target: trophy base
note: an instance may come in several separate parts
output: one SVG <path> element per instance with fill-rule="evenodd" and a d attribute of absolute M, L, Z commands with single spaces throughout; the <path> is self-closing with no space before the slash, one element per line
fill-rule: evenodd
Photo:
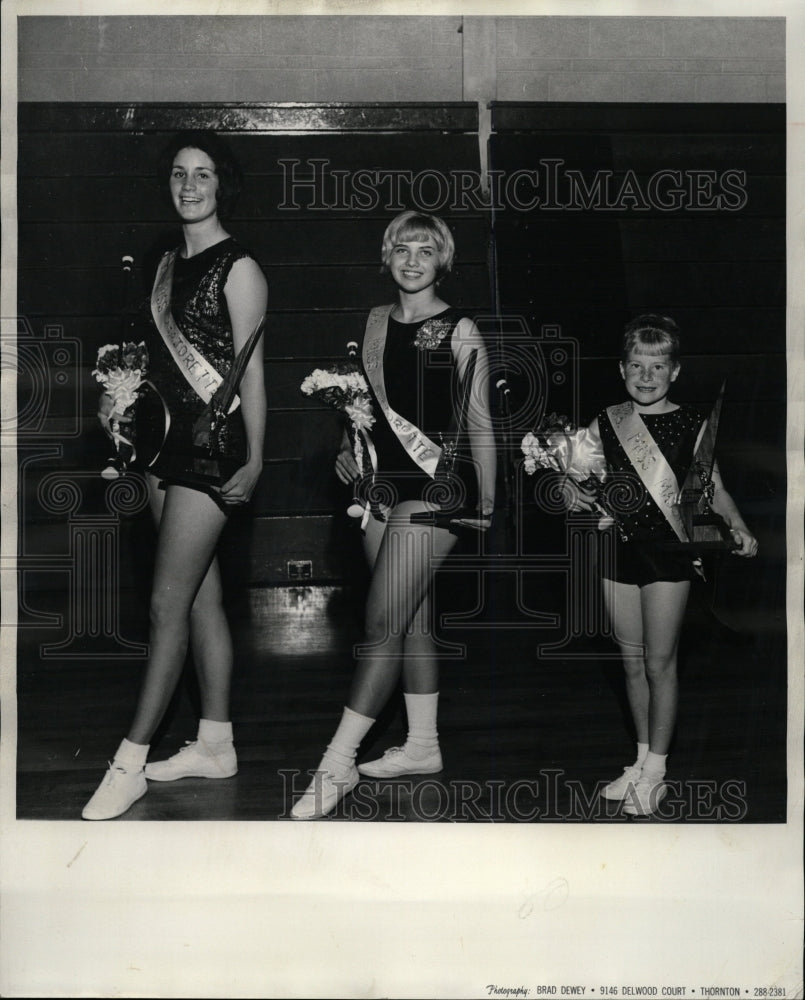
<path fill-rule="evenodd" d="M 699 514 L 695 514 L 687 519 L 683 516 L 690 541 L 676 541 L 660 543 L 658 547 L 669 551 L 695 553 L 718 551 L 731 551 L 739 547 L 726 523 L 719 515 L 712 511 Z"/>

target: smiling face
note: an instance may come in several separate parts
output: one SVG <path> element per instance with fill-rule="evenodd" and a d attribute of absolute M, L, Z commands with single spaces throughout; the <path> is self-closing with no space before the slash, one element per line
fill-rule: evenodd
<path fill-rule="evenodd" d="M 179 151 L 173 161 L 170 177 L 170 191 L 172 200 L 178 214 L 185 224 L 197 223 L 216 216 L 217 212 L 217 194 L 219 183 L 214 162 L 209 155 L 196 148 L 189 147 Z"/>
<path fill-rule="evenodd" d="M 680 365 L 672 362 L 668 354 L 657 354 L 647 353 L 638 344 L 636 349 L 631 350 L 624 361 L 620 362 L 620 369 L 628 395 L 641 407 L 662 410 L 669 405 L 667 398 L 671 383 L 675 381 L 680 371 Z"/>
<path fill-rule="evenodd" d="M 439 254 L 434 242 L 427 239 L 423 241 L 415 240 L 396 243 L 392 248 L 388 264 L 391 275 L 401 290 L 410 294 L 422 291 L 434 285 L 438 277 Z"/>

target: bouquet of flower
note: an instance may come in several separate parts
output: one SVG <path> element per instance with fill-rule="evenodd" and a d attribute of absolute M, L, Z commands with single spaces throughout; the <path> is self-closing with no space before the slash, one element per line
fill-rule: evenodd
<path fill-rule="evenodd" d="M 129 464 L 136 457 L 133 420 L 139 389 L 143 385 L 149 362 L 147 351 L 144 343 L 125 342 L 121 345 L 108 344 L 99 348 L 95 369 L 91 373 L 111 398 L 112 410 L 108 417 L 102 415 L 101 419 L 115 445 L 116 454 L 109 461 L 101 474 L 104 479 L 114 479 L 124 474 Z M 121 429 L 121 424 L 127 424 L 125 436 Z"/>
<path fill-rule="evenodd" d="M 607 475 L 607 469 L 601 439 L 588 428 L 575 428 L 567 417 L 551 413 L 544 419 L 536 430 L 525 435 L 521 443 L 521 449 L 525 457 L 524 467 L 527 474 L 532 474 L 539 468 L 557 472 L 571 479 L 585 491 L 595 495 L 595 507 L 604 516 L 610 518 L 618 525 L 617 518 L 605 497 L 602 487 Z"/>
<path fill-rule="evenodd" d="M 364 376 L 355 364 L 346 362 L 337 364 L 326 370 L 316 369 L 304 379 L 300 387 L 305 395 L 318 397 L 331 406 L 344 413 L 349 418 L 353 451 L 356 462 L 363 475 L 370 475 L 377 469 L 374 448 L 368 433 L 375 422 L 368 385 Z M 353 517 L 365 516 L 365 506 L 355 499 L 346 512 Z"/>

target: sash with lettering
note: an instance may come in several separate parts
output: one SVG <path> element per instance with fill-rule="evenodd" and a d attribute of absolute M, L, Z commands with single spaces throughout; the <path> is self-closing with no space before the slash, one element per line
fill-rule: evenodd
<path fill-rule="evenodd" d="M 191 345 L 179 328 L 170 310 L 170 301 L 172 286 L 174 263 L 178 250 L 172 250 L 163 255 L 159 265 L 151 296 L 151 309 L 155 324 L 173 359 L 188 383 L 203 401 L 206 405 L 222 383 L 223 378 L 198 350 Z M 236 395 L 228 412 L 233 412 L 241 402 Z"/>
<path fill-rule="evenodd" d="M 619 405 L 608 407 L 606 411 L 618 439 L 644 486 L 681 542 L 688 542 L 689 538 L 678 507 L 679 487 L 676 475 L 654 439 L 646 425 L 635 410 L 631 402 L 627 401 Z"/>
<path fill-rule="evenodd" d="M 385 387 L 382 362 L 387 334 L 388 318 L 393 308 L 392 304 L 372 309 L 367 320 L 363 345 L 362 358 L 367 377 L 379 404 L 391 428 L 411 459 L 429 476 L 434 477 L 441 455 L 442 449 L 425 435 L 419 428 L 393 410 L 388 401 Z"/>

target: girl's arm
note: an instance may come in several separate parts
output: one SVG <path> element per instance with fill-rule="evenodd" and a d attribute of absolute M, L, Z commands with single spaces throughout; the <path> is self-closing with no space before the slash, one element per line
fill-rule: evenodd
<path fill-rule="evenodd" d="M 229 481 L 221 487 L 220 494 L 225 501 L 239 503 L 248 502 L 262 472 L 266 411 L 266 397 L 263 354 L 263 338 L 260 337 L 241 380 L 239 392 L 248 448 L 248 458 L 246 464 L 236 471 Z M 231 321 L 234 347 L 237 355 L 266 311 L 267 289 L 265 278 L 256 261 L 251 258 L 240 258 L 231 268 L 224 290 Z"/>
<path fill-rule="evenodd" d="M 475 324 L 466 317 L 459 321 L 454 331 L 451 344 L 459 375 L 463 380 L 471 355 L 475 351 L 476 361 L 466 417 L 471 453 L 476 472 L 478 487 L 478 508 L 484 519 L 490 518 L 494 510 L 497 455 L 489 403 L 489 378 L 488 355 L 482 338 Z"/>
<path fill-rule="evenodd" d="M 712 473 L 714 488 L 712 507 L 714 511 L 723 517 L 738 545 L 733 554 L 745 557 L 752 557 L 756 555 L 758 550 L 758 542 L 746 525 L 733 499 L 724 486 L 717 462 L 714 462 Z"/>

